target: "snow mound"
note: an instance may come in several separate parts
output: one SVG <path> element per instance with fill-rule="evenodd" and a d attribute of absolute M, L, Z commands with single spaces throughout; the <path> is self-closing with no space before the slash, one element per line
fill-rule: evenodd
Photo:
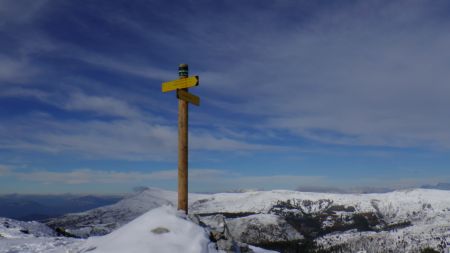
<path fill-rule="evenodd" d="M 80 248 L 79 252 L 100 253 L 123 253 L 121 252 L 134 253 L 151 252 L 166 253 L 180 252 L 189 253 L 217 253 L 213 244 L 211 243 L 205 230 L 187 219 L 185 215 L 176 211 L 172 206 L 162 206 L 146 213 L 120 228 L 107 235 L 99 237 L 90 237 Z"/>

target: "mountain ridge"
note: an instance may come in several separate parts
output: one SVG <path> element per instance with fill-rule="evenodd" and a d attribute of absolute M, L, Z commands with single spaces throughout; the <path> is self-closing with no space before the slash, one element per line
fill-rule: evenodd
<path fill-rule="evenodd" d="M 380 246 L 383 241 L 391 241 L 390 250 L 409 247 L 410 252 L 417 252 L 422 247 L 429 246 L 441 250 L 445 241 L 450 241 L 450 191 L 430 189 L 408 189 L 385 193 L 355 194 L 321 193 L 301 192 L 288 190 L 254 191 L 239 193 L 190 194 L 189 213 L 198 217 L 199 221 L 207 224 L 212 219 L 219 219 L 226 223 L 232 236 L 245 243 L 285 252 L 295 252 L 303 245 L 312 244 L 311 249 L 301 248 L 302 252 L 315 252 L 306 250 L 323 248 L 324 250 L 347 249 L 358 246 L 368 248 Z M 144 212 L 162 205 L 175 206 L 178 193 L 155 188 L 150 188 L 122 200 L 115 204 L 76 214 L 69 214 L 46 223 L 53 228 L 62 228 L 69 233 L 82 237 L 107 234 L 135 218 Z M 349 244 L 342 243 L 340 237 L 346 237 Z M 412 241 L 416 242 L 416 246 L 412 246 Z M 298 238 L 293 241 L 288 238 Z M 383 239 L 377 239 L 380 235 Z M 404 234 L 399 235 L 398 231 Z"/>

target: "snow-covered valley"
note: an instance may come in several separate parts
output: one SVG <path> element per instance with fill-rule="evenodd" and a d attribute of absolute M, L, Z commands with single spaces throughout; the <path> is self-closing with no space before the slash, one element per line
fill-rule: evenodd
<path fill-rule="evenodd" d="M 122 200 L 115 204 L 90 210 L 82 213 L 70 214 L 46 222 L 49 227 L 36 223 L 31 225 L 21 222 L 8 221 L 8 228 L 3 219 L 0 228 L 0 252 L 134 252 L 127 245 L 141 245 L 139 249 L 148 248 L 147 252 L 216 252 L 221 250 L 227 252 L 264 252 L 259 247 L 284 252 L 417 252 L 429 247 L 439 252 L 444 252 L 450 240 L 450 191 L 425 189 L 405 190 L 379 194 L 337 194 L 288 191 L 284 190 L 210 194 L 190 194 L 189 216 L 185 217 L 174 210 L 177 193 L 158 189 L 148 189 Z M 158 234 L 149 233 L 155 228 L 160 227 L 164 233 Z M 181 243 L 178 245 L 172 245 L 173 240 Z M 39 228 L 27 230 L 26 226 Z M 78 237 L 74 238 L 65 237 L 61 235 Z M 172 239 L 164 241 L 165 236 Z M 54 235 L 57 230 L 60 237 Z M 21 228 L 28 232 L 20 232 Z"/>

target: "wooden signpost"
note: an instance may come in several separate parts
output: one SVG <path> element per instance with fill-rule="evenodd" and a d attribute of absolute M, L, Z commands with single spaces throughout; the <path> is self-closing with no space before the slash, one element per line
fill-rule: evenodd
<path fill-rule="evenodd" d="M 194 87 L 199 85 L 199 76 L 188 77 L 188 64 L 179 64 L 179 79 L 162 83 L 162 92 L 172 91 L 176 90 L 177 97 L 179 102 L 178 109 L 179 107 L 178 118 L 178 191 L 178 210 L 184 210 L 187 215 L 188 212 L 188 102 L 198 106 L 200 103 L 200 98 L 193 94 L 189 93 L 187 88 Z"/>

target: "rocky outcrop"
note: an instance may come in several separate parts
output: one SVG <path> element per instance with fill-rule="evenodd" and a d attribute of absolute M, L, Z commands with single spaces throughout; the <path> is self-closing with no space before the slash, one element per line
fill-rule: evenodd
<path fill-rule="evenodd" d="M 259 245 L 268 243 L 289 242 L 302 240 L 304 237 L 281 217 L 269 214 L 256 214 L 245 217 L 229 219 L 226 221 L 230 230 L 230 233 L 236 238 L 243 242 L 255 245 Z"/>
<path fill-rule="evenodd" d="M 250 249 L 248 245 L 237 240 L 233 236 L 230 232 L 225 216 L 220 214 L 215 215 L 201 217 L 196 215 L 189 215 L 190 219 L 195 223 L 205 228 L 209 232 L 211 241 L 216 243 L 218 251 L 219 249 L 228 253 L 253 253 L 253 250 Z"/>

